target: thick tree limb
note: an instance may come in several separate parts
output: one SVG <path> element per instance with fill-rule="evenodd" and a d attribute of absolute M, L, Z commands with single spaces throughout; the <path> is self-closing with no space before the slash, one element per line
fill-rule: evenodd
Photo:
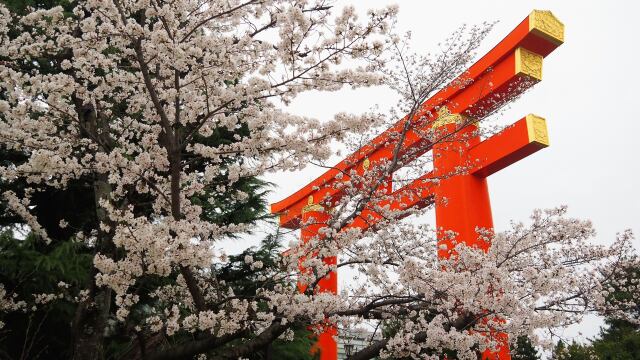
<path fill-rule="evenodd" d="M 368 360 L 379 356 L 381 350 L 385 348 L 388 343 L 389 339 L 383 339 L 378 341 L 377 341 L 359 351 L 346 359 L 349 360 Z M 482 316 L 477 317 L 472 314 L 467 314 L 467 315 L 458 317 L 449 326 L 445 326 L 446 331 L 452 328 L 459 330 L 464 329 L 478 321 Z M 427 338 L 427 334 L 424 330 L 414 335 L 413 340 L 416 343 L 424 342 Z"/>
<path fill-rule="evenodd" d="M 207 338 L 190 342 L 167 349 L 162 349 L 146 357 L 147 360 L 161 360 L 184 359 L 191 358 L 196 355 L 223 345 L 229 342 L 247 335 L 249 334 L 248 329 L 244 329 L 235 333 L 217 337 L 212 336 Z"/>
<path fill-rule="evenodd" d="M 272 342 L 286 330 L 289 328 L 290 324 L 282 325 L 280 321 L 278 319 L 266 329 L 256 337 L 248 341 L 243 342 L 242 344 L 229 349 L 225 349 L 225 353 L 211 358 L 215 360 L 233 360 L 244 357 L 264 347 Z"/>

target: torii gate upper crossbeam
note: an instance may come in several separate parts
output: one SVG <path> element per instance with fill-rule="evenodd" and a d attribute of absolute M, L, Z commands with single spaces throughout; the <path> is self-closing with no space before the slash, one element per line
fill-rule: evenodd
<path fill-rule="evenodd" d="M 341 195 L 335 182 L 349 181 L 348 177 L 344 177 L 340 180 L 336 178 L 338 174 L 347 174 L 353 169 L 362 173 L 360 164 L 366 159 L 372 162 L 390 158 L 394 144 L 387 141 L 401 130 L 405 121 L 414 121 L 413 128 L 407 135 L 402 151 L 406 154 L 418 148 L 422 150 L 410 154 L 414 158 L 429 150 L 430 146 L 420 133 L 429 128 L 436 116 L 436 109 L 446 104 L 452 113 L 459 113 L 472 117 L 478 121 L 510 99 L 520 94 L 542 78 L 542 59 L 560 45 L 564 39 L 563 25 L 550 12 L 535 10 L 498 44 L 457 79 L 426 101 L 413 119 L 403 119 L 313 181 L 282 201 L 272 204 L 271 212 L 280 214 L 280 225 L 289 228 L 299 228 L 302 210 L 307 204 L 308 197 L 314 194 L 314 199 L 333 198 Z M 422 117 L 428 119 L 425 123 L 418 123 Z M 463 87 L 458 84 L 472 84 Z"/>

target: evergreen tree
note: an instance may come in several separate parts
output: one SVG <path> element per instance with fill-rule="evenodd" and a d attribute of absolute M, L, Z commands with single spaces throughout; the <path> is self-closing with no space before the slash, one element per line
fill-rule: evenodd
<path fill-rule="evenodd" d="M 640 325 L 621 318 L 608 317 L 605 321 L 606 327 L 601 330 L 599 336 L 593 341 L 592 346 L 600 359 L 609 360 L 635 360 L 640 359 Z M 609 301 L 613 302 L 629 304 L 627 308 L 628 316 L 636 319 L 640 319 L 640 304 L 636 303 L 638 300 L 633 298 L 634 295 L 622 290 L 616 286 L 613 291 L 609 296 Z M 626 268 L 618 282 L 621 284 L 632 284 L 637 287 L 640 283 L 640 268 L 636 267 Z"/>
<path fill-rule="evenodd" d="M 571 344 L 567 346 L 562 341 L 558 341 L 558 342 L 552 353 L 552 360 L 589 360 L 598 359 L 592 348 L 590 346 L 581 344 L 574 341 Z"/>
<path fill-rule="evenodd" d="M 513 360 L 539 360 L 540 358 L 538 352 L 531 342 L 528 336 L 519 336 L 516 341 L 516 345 L 511 347 L 511 355 Z"/>
<path fill-rule="evenodd" d="M 640 325 L 632 322 L 609 315 L 605 319 L 606 327 L 602 328 L 599 335 L 588 344 L 581 344 L 574 342 L 567 347 L 561 340 L 553 351 L 553 359 L 564 360 L 598 359 L 607 360 L 640 360 Z M 608 296 L 608 303 L 627 304 L 627 316 L 634 318 L 640 318 L 640 304 L 635 304 L 632 293 L 621 290 L 619 286 L 613 285 L 613 289 Z M 627 285 L 640 283 L 640 268 L 630 267 L 621 272 L 617 283 Z"/>
<path fill-rule="evenodd" d="M 607 360 L 640 360 L 640 333 L 638 326 L 623 320 L 608 319 L 606 328 L 601 330 L 599 337 L 592 344 L 593 349 L 600 359 Z"/>

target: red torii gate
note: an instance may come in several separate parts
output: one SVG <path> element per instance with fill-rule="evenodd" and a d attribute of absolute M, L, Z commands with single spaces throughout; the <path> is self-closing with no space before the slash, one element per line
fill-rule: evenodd
<path fill-rule="evenodd" d="M 534 115 L 527 115 L 496 135 L 482 141 L 477 133 L 477 123 L 489 114 L 541 80 L 543 58 L 564 42 L 564 25 L 549 11 L 534 10 L 508 35 L 457 79 L 422 104 L 418 112 L 411 118 L 404 118 L 316 179 L 284 200 L 271 205 L 272 212 L 280 215 L 280 226 L 292 229 L 300 228 L 311 217 L 315 222 L 302 228 L 301 238 L 303 242 L 319 235 L 318 231 L 329 218 L 325 208 L 330 207 L 344 195 L 340 183 L 349 181 L 351 171 L 361 176 L 374 164 L 392 159 L 397 143 L 393 141 L 395 135 L 400 134 L 407 121 L 412 122 L 399 150 L 405 164 L 432 149 L 434 170 L 392 192 L 389 181 L 382 185 L 394 200 L 382 200 L 369 206 L 347 226 L 367 229 L 382 218 L 373 208 L 386 205 L 397 210 L 425 207 L 435 202 L 436 222 L 439 244 L 437 256 L 448 259 L 452 240 L 445 236 L 443 230 L 451 230 L 457 234 L 456 240 L 471 246 L 487 249 L 489 245 L 478 237 L 477 228 L 493 229 L 493 225 L 486 177 L 549 145 L 545 119 Z M 337 360 L 337 345 L 333 337 L 337 332 L 334 327 L 325 326 L 325 331 L 319 336 L 317 345 L 321 351 L 320 358 L 324 360 Z M 316 291 L 337 293 L 337 274 L 333 272 L 319 281 Z M 432 144 L 425 134 L 430 130 L 443 134 L 446 140 Z M 485 355 L 493 358 L 510 359 L 508 347 L 502 346 L 498 353 Z M 326 263 L 336 264 L 336 256 L 323 258 Z M 464 173 L 452 174 L 461 167 L 467 167 Z M 503 342 L 507 335 L 499 333 Z M 440 179 L 436 184 L 431 179 Z"/>

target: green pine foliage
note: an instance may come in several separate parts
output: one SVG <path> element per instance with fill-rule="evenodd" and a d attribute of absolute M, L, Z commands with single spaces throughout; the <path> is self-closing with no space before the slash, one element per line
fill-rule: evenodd
<path fill-rule="evenodd" d="M 610 318 L 605 319 L 606 327 L 600 331 L 599 336 L 592 343 L 592 347 L 594 351 L 600 359 L 609 360 L 640 360 L 640 325 L 622 319 Z M 609 301 L 614 302 L 625 302 L 631 300 L 635 300 L 635 307 L 628 310 L 629 315 L 640 320 L 640 305 L 637 298 L 634 299 L 638 292 L 633 293 L 620 288 L 620 286 L 614 286 L 614 290 L 609 297 Z M 619 281 L 622 284 L 633 284 L 637 287 L 640 282 L 640 268 L 636 267 L 625 268 L 624 274 Z"/>
<path fill-rule="evenodd" d="M 310 350 L 313 343 L 314 334 L 310 331 L 299 327 L 294 332 L 294 338 L 292 341 L 276 340 L 268 350 L 264 354 L 260 354 L 260 357 L 255 358 L 255 360 L 267 360 L 271 359 L 274 360 L 278 359 L 287 360 L 310 360 L 318 358 L 317 353 L 315 356 L 311 355 Z"/>
<path fill-rule="evenodd" d="M 554 351 L 554 359 L 565 360 L 599 359 L 606 360 L 640 360 L 640 325 L 625 320 L 612 317 L 607 317 L 605 320 L 606 327 L 602 328 L 599 335 L 588 344 L 583 345 L 575 342 L 568 346 L 561 342 L 559 342 Z M 613 290 L 609 296 L 608 301 L 612 303 L 617 303 L 632 300 L 636 293 L 632 293 L 623 289 L 619 286 L 614 286 Z M 622 284 L 638 284 L 640 279 L 640 268 L 633 267 L 625 269 L 624 274 L 618 282 Z M 634 308 L 628 309 L 628 312 L 631 317 L 640 318 L 640 304 L 636 304 Z"/>
<path fill-rule="evenodd" d="M 11 231 L 5 230 L 0 235 L 0 282 L 10 294 L 16 294 L 18 299 L 30 299 L 35 294 L 60 294 L 62 297 L 42 307 L 35 312 L 12 312 L 3 317 L 6 326 L 0 331 L 0 358 L 49 359 L 61 359 L 70 357 L 69 340 L 71 336 L 70 322 L 74 315 L 76 306 L 70 294 L 77 293 L 77 289 L 85 287 L 91 272 L 92 256 L 83 251 L 80 245 L 73 241 L 60 242 L 49 246 L 44 246 L 41 240 L 30 234 L 24 239 L 16 239 Z M 69 289 L 57 286 L 60 281 L 70 285 Z"/>
<path fill-rule="evenodd" d="M 591 348 L 590 346 L 586 346 L 582 344 L 578 343 L 574 341 L 569 346 L 565 345 L 563 341 L 559 341 L 553 351 L 551 359 L 556 360 L 589 360 L 598 359 L 598 358 Z"/>
<path fill-rule="evenodd" d="M 217 279 L 232 284 L 236 296 L 250 296 L 255 294 L 258 287 L 271 289 L 280 282 L 274 280 L 269 275 L 279 268 L 278 259 L 283 249 L 278 242 L 276 236 L 268 236 L 258 248 L 252 247 L 236 255 L 229 256 L 229 262 L 223 266 L 213 268 Z M 303 324 L 298 324 L 294 329 L 294 341 L 277 340 L 274 343 L 249 357 L 249 360 L 266 360 L 270 359 L 295 360 L 309 360 L 313 359 L 310 351 L 314 336 Z M 252 268 L 245 261 L 245 256 L 249 256 L 255 261 L 263 262 L 263 267 L 259 269 Z"/>
<path fill-rule="evenodd" d="M 513 360 L 540 360 L 539 354 L 537 350 L 533 345 L 529 337 L 525 336 L 519 336 L 516 341 L 516 343 L 511 349 L 511 355 Z"/>
<path fill-rule="evenodd" d="M 638 326 L 622 320 L 607 320 L 607 328 L 601 330 L 599 337 L 592 344 L 593 349 L 600 359 L 607 360 L 640 360 L 640 330 Z"/>

